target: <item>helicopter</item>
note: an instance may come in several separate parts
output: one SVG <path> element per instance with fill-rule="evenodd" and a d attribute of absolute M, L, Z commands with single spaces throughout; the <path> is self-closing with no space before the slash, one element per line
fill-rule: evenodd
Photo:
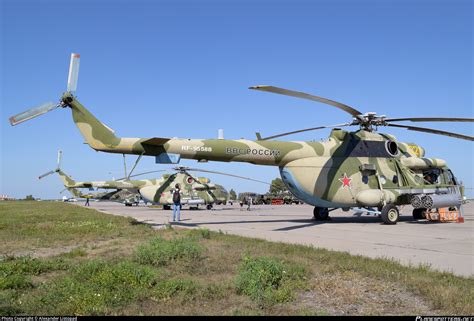
<path fill-rule="evenodd" d="M 97 151 L 155 157 L 156 164 L 178 164 L 181 158 L 192 159 L 202 162 L 212 161 L 227 162 L 244 162 L 258 165 L 277 166 L 283 181 L 291 193 L 304 202 L 314 206 L 313 215 L 316 220 L 328 220 L 330 210 L 340 209 L 347 210 L 354 208 L 365 209 L 380 216 L 384 224 L 396 224 L 399 219 L 399 206 L 410 204 L 414 207 L 413 218 L 422 219 L 430 209 L 453 207 L 461 211 L 463 188 L 447 165 L 446 161 L 438 158 L 425 158 L 425 149 L 417 144 L 398 141 L 393 135 L 378 132 L 379 127 L 393 127 L 473 141 L 474 137 L 430 128 L 403 125 L 396 122 L 473 122 L 474 118 L 430 117 L 391 118 L 372 112 L 363 113 L 353 107 L 325 98 L 301 92 L 270 86 L 255 86 L 250 89 L 302 98 L 332 106 L 349 114 L 352 120 L 340 124 L 302 129 L 266 137 L 256 132 L 256 140 L 197 139 L 157 137 L 141 138 L 128 138 L 116 136 L 114 131 L 100 121 L 80 103 L 75 95 L 79 66 L 79 54 L 71 54 L 67 91 L 61 97 L 58 103 L 47 103 L 9 118 L 11 125 L 15 125 L 60 107 L 70 108 L 74 122 L 90 147 Z M 273 139 L 293 134 L 328 128 L 332 130 L 327 140 L 320 142 L 290 141 L 277 141 Z M 358 126 L 356 131 L 346 131 L 341 127 Z"/>
<path fill-rule="evenodd" d="M 214 204 L 226 204 L 230 193 L 220 184 L 212 184 L 208 178 L 202 177 L 195 177 L 189 172 L 204 172 L 235 177 L 254 181 L 267 184 L 266 182 L 255 180 L 245 177 L 220 172 L 184 167 L 177 167 L 173 169 L 176 172 L 171 174 L 166 173 L 159 179 L 152 179 L 136 180 L 131 178 L 147 174 L 159 172 L 165 172 L 168 170 L 155 170 L 132 175 L 137 163 L 128 174 L 125 167 L 125 177 L 116 180 L 104 181 L 75 181 L 60 168 L 62 155 L 62 151 L 58 150 L 57 168 L 39 176 L 39 180 L 57 172 L 65 187 L 73 196 L 81 198 L 90 198 L 102 200 L 123 200 L 126 206 L 137 205 L 141 197 L 145 202 L 149 203 L 162 205 L 164 210 L 169 210 L 173 203 L 171 190 L 178 184 L 181 186 L 183 196 L 181 200 L 182 205 L 188 205 L 192 208 L 197 208 L 203 204 L 208 210 L 212 209 Z M 83 194 L 77 189 L 86 188 L 90 190 L 97 189 L 114 190 L 108 192 Z"/>

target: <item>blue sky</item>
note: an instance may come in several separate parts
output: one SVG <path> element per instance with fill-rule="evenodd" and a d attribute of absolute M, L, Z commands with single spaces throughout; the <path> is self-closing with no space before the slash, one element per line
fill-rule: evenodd
<path fill-rule="evenodd" d="M 288 1 L 45 1 L 1 0 L 1 7 L 1 161 L 0 193 L 20 198 L 30 194 L 43 198 L 60 197 L 61 184 L 57 176 L 38 181 L 37 176 L 55 167 L 57 149 L 63 149 L 63 169 L 79 180 L 107 179 L 120 176 L 123 171 L 121 155 L 98 153 L 85 145 L 67 110 L 58 110 L 15 127 L 8 125 L 9 116 L 46 101 L 56 101 L 65 90 L 70 52 L 81 53 L 81 62 L 77 95 L 81 102 L 122 137 L 171 137 L 216 138 L 218 128 L 223 128 L 227 139 L 253 138 L 256 130 L 268 135 L 283 131 L 349 121 L 348 115 L 334 108 L 298 99 L 247 90 L 249 86 L 263 84 L 304 91 L 345 103 L 363 111 L 373 111 L 393 117 L 446 116 L 473 117 L 472 82 L 472 26 L 473 14 L 472 1 Z M 473 143 L 440 136 L 385 128 L 381 132 L 390 132 L 403 141 L 415 142 L 427 149 L 427 156 L 445 159 L 458 177 L 469 187 L 474 187 L 474 150 Z M 184 160 L 184 165 L 228 172 L 268 181 L 278 176 L 277 168 L 238 163 L 199 163 Z M 268 186 L 210 174 L 211 179 L 239 192 L 248 191 L 265 192 Z M 473 126 L 462 124 L 423 124 L 473 135 Z M 293 135 L 288 140 L 319 140 L 328 136 L 329 130 Z M 142 161 L 137 170 L 161 169 L 170 167 L 156 164 L 150 156 Z M 128 156 L 130 167 L 134 160 Z"/>

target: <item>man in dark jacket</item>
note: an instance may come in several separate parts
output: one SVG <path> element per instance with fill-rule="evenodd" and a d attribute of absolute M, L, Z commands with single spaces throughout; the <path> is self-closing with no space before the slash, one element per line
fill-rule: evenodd
<path fill-rule="evenodd" d="M 180 219 L 181 197 L 180 185 L 176 183 L 175 187 L 176 188 L 172 190 L 173 210 L 173 222 L 178 221 L 179 223 Z"/>

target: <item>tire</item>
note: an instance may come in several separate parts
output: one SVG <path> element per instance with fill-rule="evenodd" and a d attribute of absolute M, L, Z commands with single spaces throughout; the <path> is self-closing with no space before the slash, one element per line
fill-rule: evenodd
<path fill-rule="evenodd" d="M 168 205 L 163 205 L 163 210 L 170 210 L 171 207 Z"/>
<path fill-rule="evenodd" d="M 381 217 L 384 223 L 385 224 L 390 225 L 394 225 L 398 222 L 399 216 L 399 212 L 396 206 L 392 204 L 387 204 L 382 208 Z"/>
<path fill-rule="evenodd" d="M 315 207 L 313 211 L 315 221 L 316 220 L 328 220 L 329 216 L 329 212 L 328 208 L 325 208 Z"/>
<path fill-rule="evenodd" d="M 211 204 L 207 204 L 209 205 L 206 205 L 206 208 L 207 210 L 211 210 L 213 206 Z"/>
<path fill-rule="evenodd" d="M 426 217 L 426 209 L 422 208 L 416 208 L 418 209 L 414 209 L 412 214 L 413 214 L 414 221 L 415 220 L 425 219 Z"/>

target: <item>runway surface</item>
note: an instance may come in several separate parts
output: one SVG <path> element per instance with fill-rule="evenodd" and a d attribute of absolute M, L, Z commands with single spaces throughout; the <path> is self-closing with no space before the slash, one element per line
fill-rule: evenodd
<path fill-rule="evenodd" d="M 474 240 L 474 203 L 470 202 L 464 205 L 465 223 L 437 223 L 424 220 L 414 221 L 411 214 L 412 209 L 409 205 L 401 209 L 400 221 L 395 225 L 384 225 L 379 218 L 371 216 L 354 216 L 354 212 L 345 212 L 338 210 L 331 212 L 331 221 L 318 222 L 312 219 L 312 207 L 305 205 L 265 205 L 253 206 L 250 211 L 240 209 L 238 204 L 215 207 L 213 210 L 194 210 L 182 209 L 181 214 L 181 222 L 174 225 L 187 228 L 204 228 L 242 236 L 260 238 L 272 241 L 302 244 L 371 257 L 393 258 L 403 264 L 429 264 L 432 268 L 464 276 L 474 276 L 474 256 L 473 248 Z M 164 227 L 169 222 L 172 212 L 156 208 L 149 208 L 142 204 L 137 207 L 127 207 L 120 203 L 108 202 L 91 202 L 91 208 L 115 215 L 129 216 L 158 228 Z M 82 202 L 76 204 L 83 206 Z"/>

